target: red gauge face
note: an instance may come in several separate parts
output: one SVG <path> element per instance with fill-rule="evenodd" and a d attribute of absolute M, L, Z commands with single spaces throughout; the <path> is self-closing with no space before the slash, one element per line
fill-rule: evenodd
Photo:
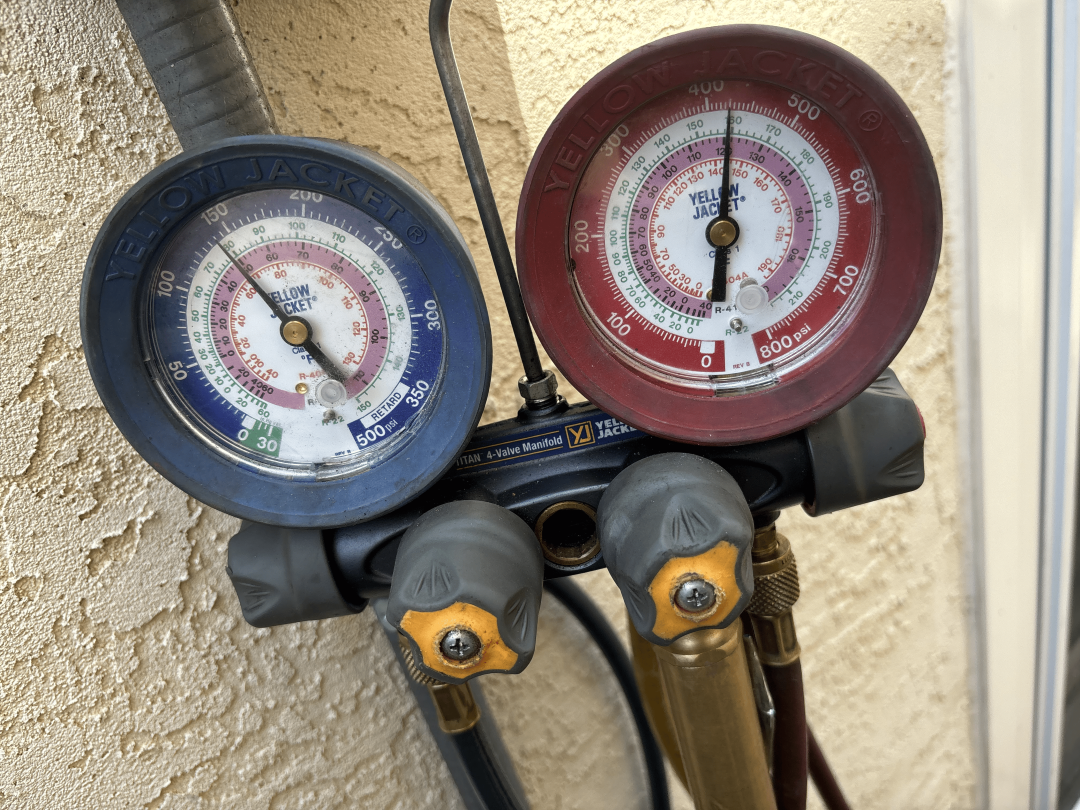
<path fill-rule="evenodd" d="M 589 81 L 554 121 L 532 162 L 518 216 L 518 258 L 525 300 L 541 340 L 570 381 L 597 405 L 643 430 L 679 440 L 715 444 L 750 442 L 796 430 L 838 408 L 873 381 L 910 334 L 932 287 L 941 237 L 940 195 L 930 153 L 908 109 L 885 82 L 855 58 L 822 40 L 772 27 L 730 26 L 669 37 L 630 54 Z"/>

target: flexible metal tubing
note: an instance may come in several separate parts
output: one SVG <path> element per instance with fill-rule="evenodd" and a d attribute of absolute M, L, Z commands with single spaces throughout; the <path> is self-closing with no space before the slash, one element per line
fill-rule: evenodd
<path fill-rule="evenodd" d="M 274 117 L 235 19 L 227 0 L 115 0 L 141 54 L 182 147 L 187 150 L 230 136 L 277 133 Z"/>
<path fill-rule="evenodd" d="M 429 11 L 429 31 L 434 57 L 475 199 L 513 330 L 526 377 L 533 382 L 541 380 L 545 377 L 522 297 L 519 283 L 487 172 L 453 51 L 449 30 L 449 16 L 452 0 L 432 0 Z"/>
<path fill-rule="evenodd" d="M 582 625 L 597 644 L 612 670 L 625 696 L 640 738 L 654 810 L 670 810 L 670 805 L 664 756 L 652 732 L 637 685 L 631 661 L 622 643 L 607 620 L 587 595 L 568 578 L 550 579 L 545 582 L 545 589 L 558 599 Z"/>

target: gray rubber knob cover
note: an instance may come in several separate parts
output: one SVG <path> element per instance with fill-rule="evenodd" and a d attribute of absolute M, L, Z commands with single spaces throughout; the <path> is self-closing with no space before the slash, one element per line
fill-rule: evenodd
<path fill-rule="evenodd" d="M 476 672 L 464 671 L 456 678 L 443 671 L 433 671 L 425 665 L 421 651 L 410 636 L 417 664 L 428 674 L 447 682 L 461 682 L 485 671 L 520 672 L 530 661 L 535 649 L 537 619 L 543 588 L 543 556 L 536 537 L 526 523 L 507 509 L 483 501 L 457 501 L 438 506 L 422 516 L 404 535 L 398 550 L 386 613 L 388 621 L 400 631 L 406 612 L 434 613 L 460 602 L 477 607 L 495 616 L 501 641 L 518 656 L 513 668 L 493 670 L 485 667 Z"/>
<path fill-rule="evenodd" d="M 320 531 L 309 529 L 293 529 L 248 523 L 229 542 L 227 572 L 236 591 L 244 618 L 251 626 L 264 627 L 348 615 L 363 609 L 363 605 L 350 606 L 340 595 L 330 569 Z"/>
<path fill-rule="evenodd" d="M 888 368 L 858 397 L 842 409 L 806 429 L 815 485 L 815 499 L 804 508 L 811 515 L 818 516 L 915 490 L 922 485 L 925 475 L 923 454 L 924 438 L 923 422 L 914 401 L 907 395 L 893 371 Z"/>
<path fill-rule="evenodd" d="M 648 589 L 659 571 L 671 558 L 697 557 L 725 541 L 739 548 L 735 575 L 742 593 L 723 623 L 703 625 L 724 627 L 737 617 L 753 594 L 753 575 L 750 551 L 754 534 L 753 519 L 742 492 L 734 478 L 715 462 L 690 454 L 670 453 L 654 456 L 632 464 L 613 480 L 600 502 L 597 512 L 597 532 L 608 570 L 621 591 L 630 617 L 640 635 L 653 643 L 666 645 L 675 639 L 659 637 L 652 631 L 657 619 L 657 607 Z"/>

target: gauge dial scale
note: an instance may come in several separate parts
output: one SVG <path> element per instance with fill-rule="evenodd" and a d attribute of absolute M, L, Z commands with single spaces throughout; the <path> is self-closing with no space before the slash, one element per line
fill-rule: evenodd
<path fill-rule="evenodd" d="M 840 407 L 872 382 L 903 344 L 918 319 L 932 286 L 941 239 L 940 194 L 932 159 L 916 122 L 894 91 L 868 67 L 837 47 L 804 34 L 758 26 L 729 26 L 668 37 L 624 57 L 591 80 L 558 115 L 538 149 L 526 181 L 518 218 L 518 259 L 525 299 L 541 340 L 564 373 L 590 400 L 632 425 L 669 438 L 709 444 L 747 443 L 797 430 Z M 724 219 L 731 244 L 716 246 L 709 229 Z"/>
<path fill-rule="evenodd" d="M 278 525 L 340 525 L 377 515 L 408 500 L 440 476 L 468 440 L 483 408 L 490 371 L 490 337 L 478 281 L 462 237 L 436 202 L 410 176 L 373 153 L 344 145 L 290 138 L 239 138 L 175 158 L 139 182 L 110 215 L 92 251 L 84 281 L 83 326 L 91 372 L 104 402 L 125 435 L 156 468 L 195 497 L 234 515 Z"/>

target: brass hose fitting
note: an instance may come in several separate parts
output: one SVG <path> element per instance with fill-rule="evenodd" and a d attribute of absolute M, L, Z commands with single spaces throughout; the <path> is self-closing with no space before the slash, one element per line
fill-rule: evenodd
<path fill-rule="evenodd" d="M 792 608 L 800 596 L 800 590 L 796 561 L 787 538 L 776 530 L 775 523 L 756 530 L 752 548 L 754 592 L 746 609 L 753 627 L 762 664 L 775 667 L 789 664 L 798 660 L 801 653 L 795 630 Z"/>
<path fill-rule="evenodd" d="M 800 594 L 796 561 L 787 538 L 777 532 L 774 523 L 756 530 L 751 551 L 755 591 L 746 611 L 753 628 L 760 661 L 776 712 L 772 776 L 778 810 L 805 810 L 807 795 L 807 733 L 800 649 L 796 634 L 792 609 Z"/>

